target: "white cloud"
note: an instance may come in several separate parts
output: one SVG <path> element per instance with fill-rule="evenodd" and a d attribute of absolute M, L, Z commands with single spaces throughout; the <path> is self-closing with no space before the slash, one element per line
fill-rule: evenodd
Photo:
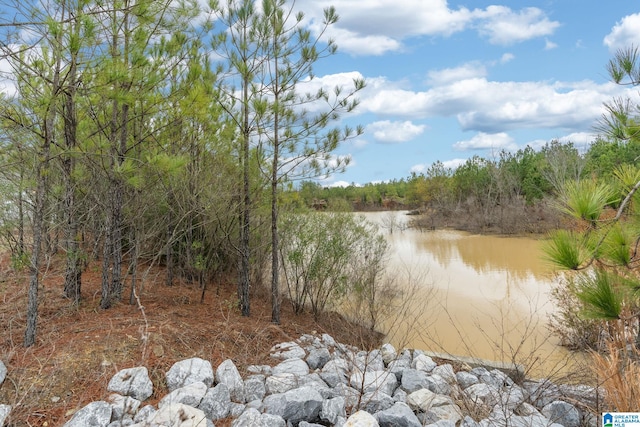
<path fill-rule="evenodd" d="M 457 169 L 459 166 L 463 165 L 466 161 L 466 159 L 455 158 L 450 160 L 444 161 L 442 162 L 444 167 L 453 170 Z"/>
<path fill-rule="evenodd" d="M 632 45 L 636 46 L 640 45 L 640 31 L 638 30 L 640 27 L 640 13 L 636 13 L 625 17 L 614 26 L 609 34 L 604 38 L 603 43 L 613 52 L 619 49 L 625 49 Z"/>
<path fill-rule="evenodd" d="M 414 173 L 419 174 L 423 173 L 427 170 L 428 166 L 424 164 L 416 164 L 410 168 L 410 173 Z"/>
<path fill-rule="evenodd" d="M 452 82 L 423 91 L 409 90 L 390 81 L 386 86 L 381 79 L 377 78 L 375 83 L 363 94 L 360 107 L 363 112 L 371 112 L 384 117 L 399 117 L 417 119 L 455 116 L 463 130 L 473 130 L 488 133 L 496 133 L 518 128 L 557 128 L 570 131 L 577 131 L 593 125 L 603 112 L 603 103 L 615 96 L 635 96 L 633 91 L 608 83 L 599 85 L 591 81 L 565 82 L 504 82 L 490 81 L 485 78 L 473 78 Z"/>
<path fill-rule="evenodd" d="M 351 183 L 344 181 L 337 181 L 327 185 L 325 186 L 330 187 L 340 187 L 345 188 L 353 185 L 353 183 Z M 361 185 L 357 184 L 354 186 L 358 187 Z"/>
<path fill-rule="evenodd" d="M 329 96 L 329 103 L 335 102 L 335 88 L 341 88 L 342 92 L 339 96 L 343 97 L 354 90 L 354 80 L 363 79 L 363 75 L 357 71 L 329 74 L 322 76 L 314 76 L 311 80 L 307 79 L 297 84 L 296 91 L 300 94 L 308 93 L 315 94 L 322 88 Z M 326 111 L 327 103 L 325 100 L 320 100 L 314 103 L 305 104 L 304 107 L 308 112 L 313 112 Z M 352 116 L 358 112 L 358 108 L 349 114 Z"/>
<path fill-rule="evenodd" d="M 558 47 L 559 46 L 555 43 L 547 39 L 545 41 L 545 50 L 552 50 Z"/>
<path fill-rule="evenodd" d="M 369 124 L 366 128 L 366 132 L 372 134 L 374 139 L 380 142 L 387 143 L 400 143 L 408 141 L 423 133 L 426 127 L 425 125 L 416 125 L 409 121 L 393 121 L 386 120 L 384 121 L 379 121 Z"/>
<path fill-rule="evenodd" d="M 430 71 L 428 74 L 429 83 L 432 85 L 442 85 L 458 81 L 479 77 L 484 77 L 488 74 L 485 66 L 477 61 L 473 61 L 458 67 Z"/>
<path fill-rule="evenodd" d="M 469 140 L 456 142 L 453 146 L 454 149 L 459 151 L 478 150 L 483 150 L 490 149 L 498 151 L 505 149 L 507 150 L 518 149 L 512 138 L 507 134 L 503 132 L 494 134 L 488 134 L 481 131 Z"/>
<path fill-rule="evenodd" d="M 531 7 L 525 8 L 517 12 L 505 6 L 491 5 L 484 11 L 476 14 L 483 19 L 478 26 L 481 35 L 488 37 L 491 43 L 501 45 L 510 45 L 531 39 L 551 35 L 560 26 L 559 22 L 549 20 L 541 9 Z"/>
<path fill-rule="evenodd" d="M 566 143 L 571 142 L 575 145 L 579 145 L 588 144 L 592 143 L 597 137 L 597 134 L 593 133 L 585 132 L 578 132 L 572 133 L 558 138 L 559 142 Z"/>
<path fill-rule="evenodd" d="M 335 9 L 340 17 L 339 22 L 330 27 L 323 36 L 339 41 L 340 50 L 356 55 L 381 55 L 390 51 L 403 50 L 402 40 L 417 36 L 446 37 L 475 27 L 480 34 L 488 38 L 490 43 L 507 45 L 535 38 L 551 35 L 560 24 L 549 20 L 541 9 L 531 7 L 515 11 L 505 6 L 490 6 L 485 9 L 469 9 L 465 7 L 451 8 L 447 0 L 381 0 L 364 2 L 360 0 L 341 0 Z M 318 35 L 322 27 L 322 9 L 336 3 L 331 0 L 299 0 L 296 5 L 308 15 L 310 28 Z"/>
<path fill-rule="evenodd" d="M 500 60 L 500 63 L 503 64 L 507 63 L 511 61 L 515 58 L 515 55 L 514 55 L 510 53 L 506 53 L 504 54 L 503 54 Z"/>

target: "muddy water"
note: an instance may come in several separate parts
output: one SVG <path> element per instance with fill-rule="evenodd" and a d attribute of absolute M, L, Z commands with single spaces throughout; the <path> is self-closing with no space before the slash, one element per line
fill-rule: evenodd
<path fill-rule="evenodd" d="M 463 232 L 444 230 L 422 232 L 410 229 L 390 231 L 382 228 L 391 246 L 391 257 L 386 274 L 405 292 L 404 304 L 408 306 L 407 316 L 388 323 L 389 341 L 397 347 L 419 348 L 432 351 L 523 364 L 531 376 L 557 377 L 566 373 L 576 362 L 574 355 L 558 345 L 557 340 L 549 334 L 547 327 L 548 316 L 554 309 L 548 294 L 555 282 L 552 267 L 542 259 L 541 240 L 530 238 L 471 235 Z M 394 216 L 388 213 L 366 213 L 367 218 L 382 225 L 406 221 L 407 217 L 401 214 Z"/>

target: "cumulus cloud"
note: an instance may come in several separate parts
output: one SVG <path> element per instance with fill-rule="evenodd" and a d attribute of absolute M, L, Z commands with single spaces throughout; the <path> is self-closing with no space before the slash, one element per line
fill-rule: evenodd
<path fill-rule="evenodd" d="M 372 134 L 374 139 L 383 143 L 400 143 L 408 141 L 423 133 L 426 127 L 425 125 L 416 125 L 409 121 L 392 121 L 386 120 L 372 123 L 366 127 L 366 132 Z"/>
<path fill-rule="evenodd" d="M 517 149 L 517 145 L 514 142 L 513 138 L 504 132 L 493 134 L 489 134 L 481 132 L 474 136 L 469 140 L 456 142 L 453 146 L 454 149 L 458 151 L 481 150 L 491 149 L 499 151 L 503 149 L 510 150 Z"/>
<path fill-rule="evenodd" d="M 640 31 L 637 30 L 640 28 L 640 13 L 636 13 L 625 17 L 614 26 L 609 34 L 604 37 L 603 44 L 608 47 L 610 51 L 614 52 L 619 49 L 627 48 L 632 45 L 636 46 L 640 45 Z"/>
<path fill-rule="evenodd" d="M 425 164 L 416 164 L 410 168 L 410 173 L 414 173 L 419 174 L 423 173 L 427 170 L 428 166 Z"/>
<path fill-rule="evenodd" d="M 466 159 L 457 158 L 445 161 L 442 162 L 444 167 L 453 170 L 457 169 L 459 166 L 463 165 L 466 161 Z"/>
<path fill-rule="evenodd" d="M 486 67 L 478 61 L 473 61 L 454 68 L 449 68 L 438 70 L 433 70 L 428 73 L 428 82 L 432 85 L 442 85 L 462 80 L 479 77 L 483 77 L 487 75 Z"/>
<path fill-rule="evenodd" d="M 525 8 L 517 12 L 505 6 L 491 5 L 486 10 L 477 13 L 478 18 L 482 18 L 478 26 L 480 34 L 488 38 L 492 44 L 505 45 L 510 45 L 531 39 L 551 35 L 560 26 L 559 22 L 549 20 L 541 9 L 532 7 Z"/>
<path fill-rule="evenodd" d="M 330 187 L 338 187 L 345 188 L 354 185 L 353 183 L 350 183 L 346 181 L 336 181 L 325 186 Z M 361 186 L 359 184 L 355 184 L 356 188 L 357 187 Z"/>
<path fill-rule="evenodd" d="M 490 6 L 485 9 L 469 9 L 465 7 L 450 7 L 447 0 L 380 0 L 373 2 L 363 2 L 359 0 L 341 0 L 337 9 L 340 19 L 337 24 L 331 26 L 323 35 L 338 41 L 341 50 L 356 55 L 381 55 L 390 51 L 397 51 L 403 49 L 403 40 L 417 36 L 444 37 L 470 29 L 475 29 L 492 44 L 508 45 L 532 39 L 551 35 L 560 24 L 549 19 L 541 9 L 530 7 L 519 10 L 513 10 L 506 6 Z M 298 6 L 308 14 L 309 27 L 318 35 L 322 28 L 322 9 L 333 5 L 333 0 L 298 0 Z"/>
<path fill-rule="evenodd" d="M 415 120 L 436 117 L 456 117 L 462 129 L 493 133 L 502 132 L 518 128 L 557 128 L 570 131 L 577 131 L 591 126 L 603 114 L 603 103 L 616 96 L 634 96 L 632 90 L 618 87 L 610 83 L 598 84 L 591 81 L 563 82 L 508 82 L 490 81 L 483 77 L 465 79 L 434 87 L 424 91 L 409 90 L 391 82 L 387 87 L 378 79 L 374 87 L 363 95 L 360 108 L 364 112 L 371 112 L 384 117 L 403 117 Z"/>

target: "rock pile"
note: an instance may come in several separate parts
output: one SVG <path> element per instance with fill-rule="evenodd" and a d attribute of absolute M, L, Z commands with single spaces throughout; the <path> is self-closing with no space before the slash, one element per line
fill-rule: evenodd
<path fill-rule="evenodd" d="M 216 421 L 231 418 L 233 427 L 337 426 L 352 427 L 377 426 L 412 427 L 416 426 L 460 427 L 534 427 L 553 426 L 576 427 L 596 424 L 596 418 L 570 402 L 595 399 L 595 391 L 587 387 L 561 387 L 549 381 L 524 381 L 520 386 L 502 371 L 479 368 L 455 371 L 451 364 L 438 364 L 420 350 L 404 350 L 398 353 L 389 343 L 369 353 L 338 343 L 326 334 L 321 336 L 303 335 L 298 341 L 279 344 L 272 349 L 271 356 L 281 361 L 274 366 L 266 365 L 248 367 L 249 375 L 243 379 L 231 359 L 224 361 L 214 370 L 209 361 L 197 358 L 176 362 L 165 375 L 169 393 L 155 406 L 141 404 L 154 392 L 146 368 L 139 367 L 122 370 L 113 377 L 106 388 L 112 393 L 106 401 L 93 402 L 80 410 L 64 426 L 69 427 L 101 426 L 116 427 L 130 426 L 211 427 Z"/>

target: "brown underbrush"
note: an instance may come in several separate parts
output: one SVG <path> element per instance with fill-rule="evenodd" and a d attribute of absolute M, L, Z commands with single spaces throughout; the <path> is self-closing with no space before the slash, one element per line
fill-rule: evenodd
<path fill-rule="evenodd" d="M 108 380 L 121 369 L 136 366 L 147 366 L 154 385 L 154 393 L 148 403 L 155 404 L 167 392 L 164 374 L 176 361 L 192 357 L 200 357 L 210 361 L 215 369 L 224 359 L 232 359 L 243 374 L 249 364 L 276 364 L 269 356 L 269 350 L 276 343 L 293 340 L 305 333 L 328 333 L 338 341 L 366 348 L 380 345 L 381 336 L 351 323 L 335 313 L 323 314 L 317 321 L 309 314 L 295 315 L 286 301 L 282 305 L 281 325 L 270 324 L 270 301 L 266 291 L 254 289 L 251 301 L 251 317 L 242 317 L 239 312 L 233 279 L 211 284 L 200 304 L 201 289 L 185 281 L 170 287 L 164 284 L 164 272 L 160 267 L 147 270 L 139 294 L 140 304 L 130 305 L 123 302 L 108 310 L 100 310 L 99 305 L 101 276 L 98 265 L 89 265 L 82 278 L 82 300 L 77 307 L 62 297 L 63 269 L 52 262 L 43 276 L 40 298 L 37 344 L 28 348 L 23 347 L 28 279 L 26 271 L 13 271 L 5 256 L 0 264 L 0 358 L 8 368 L 7 378 L 0 387 L 0 403 L 13 405 L 9 426 L 60 426 L 70 418 L 75 411 L 92 401 L 106 398 Z M 220 427 L 231 423 L 217 422 Z"/>

